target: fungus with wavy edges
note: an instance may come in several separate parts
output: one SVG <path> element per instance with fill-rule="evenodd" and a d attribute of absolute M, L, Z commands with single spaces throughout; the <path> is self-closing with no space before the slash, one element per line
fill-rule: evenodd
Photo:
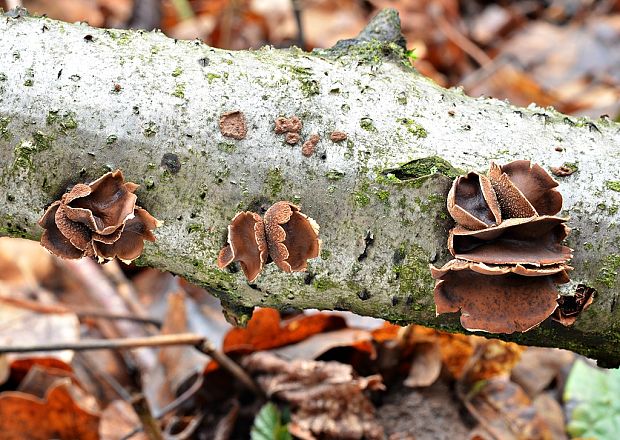
<path fill-rule="evenodd" d="M 90 184 L 77 184 L 59 200 L 51 204 L 38 222 L 45 230 L 41 238 L 41 244 L 53 254 L 63 258 L 76 259 L 86 256 L 95 257 L 101 262 L 117 257 L 125 262 L 130 262 L 140 255 L 144 246 L 144 240 L 155 241 L 152 230 L 162 224 L 142 208 L 136 205 L 137 197 L 134 193 L 139 186 L 134 183 L 125 181 L 121 170 L 107 173 Z"/>
<path fill-rule="evenodd" d="M 289 202 L 281 201 L 272 205 L 266 212 L 263 220 L 258 214 L 246 211 L 236 214 L 228 228 L 228 244 L 219 252 L 217 264 L 222 269 L 234 261 L 238 261 L 245 275 L 249 282 L 254 281 L 262 269 L 264 265 L 272 261 L 282 270 L 286 272 L 304 271 L 307 266 L 307 260 L 318 257 L 320 252 L 319 227 L 315 221 L 301 212 L 300 207 Z"/>
<path fill-rule="evenodd" d="M 572 250 L 561 243 L 571 231 L 566 225 L 566 219 L 555 216 L 562 208 L 562 196 L 557 190 L 558 183 L 540 166 L 525 160 L 518 160 L 502 166 L 492 163 L 487 176 L 472 172 L 455 180 L 448 196 L 447 205 L 449 212 L 457 224 L 449 233 L 448 249 L 455 258 L 439 269 L 431 266 L 431 273 L 436 282 L 434 293 L 437 314 L 461 311 L 461 324 L 467 329 L 501 333 L 524 332 L 539 324 L 556 310 L 558 297 L 556 285 L 568 282 L 568 271 L 572 269 L 567 263 L 572 257 Z"/>

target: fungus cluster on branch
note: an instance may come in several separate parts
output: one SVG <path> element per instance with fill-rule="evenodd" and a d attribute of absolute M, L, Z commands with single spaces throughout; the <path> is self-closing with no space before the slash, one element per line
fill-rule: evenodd
<path fill-rule="evenodd" d="M 140 255 L 144 246 L 144 240 L 155 241 L 152 230 L 162 224 L 142 208 L 136 205 L 137 197 L 134 193 L 139 186 L 131 182 L 126 182 L 121 171 L 117 170 L 105 174 L 94 182 L 87 184 L 76 184 L 57 201 L 51 204 L 38 222 L 45 230 L 41 238 L 41 244 L 53 254 L 63 258 L 75 259 L 87 256 L 96 257 L 101 262 L 117 257 L 125 262 L 130 262 Z"/>
<path fill-rule="evenodd" d="M 556 188 L 558 184 L 543 168 L 526 160 L 517 160 L 501 167 L 492 163 L 487 176 L 473 172 L 455 179 L 447 199 L 448 211 L 457 224 L 449 233 L 448 246 L 450 252 L 455 258 L 439 269 L 431 266 L 432 275 L 436 282 L 434 293 L 437 314 L 461 311 L 461 323 L 467 330 L 480 330 L 497 333 L 525 332 L 552 315 L 558 306 L 558 291 L 556 285 L 569 282 L 568 272 L 572 269 L 567 263 L 572 257 L 572 250 L 562 244 L 570 231 L 566 224 L 567 219 L 555 216 L 562 208 L 562 197 Z"/>
<path fill-rule="evenodd" d="M 255 281 L 265 264 L 273 261 L 277 267 L 286 272 L 304 271 L 307 266 L 307 260 L 318 257 L 320 251 L 319 226 L 314 220 L 301 212 L 300 207 L 289 202 L 281 201 L 274 204 L 267 210 L 263 219 L 257 213 L 246 211 L 237 213 L 228 227 L 228 244 L 219 252 L 217 264 L 222 269 L 235 261 L 239 262 L 244 273 L 249 282 Z"/>

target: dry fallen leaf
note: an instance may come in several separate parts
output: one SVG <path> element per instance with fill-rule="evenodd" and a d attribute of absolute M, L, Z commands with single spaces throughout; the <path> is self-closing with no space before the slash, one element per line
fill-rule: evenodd
<path fill-rule="evenodd" d="M 72 313 L 44 313 L 39 310 L 34 309 L 30 303 L 21 301 L 4 299 L 0 298 L 0 345 L 10 346 L 17 345 L 28 345 L 77 342 L 79 338 L 79 322 L 77 316 Z M 64 350 L 65 351 L 43 352 L 16 354 L 10 354 L 8 357 L 11 362 L 21 359 L 54 359 L 69 365 L 74 355 L 74 351 Z"/>
<path fill-rule="evenodd" d="M 408 376 L 405 380 L 404 385 L 411 387 L 424 387 L 432 385 L 439 376 L 441 371 L 442 364 L 441 351 L 439 345 L 435 342 L 425 342 L 415 345 L 414 350 L 411 367 Z"/>
<path fill-rule="evenodd" d="M 272 350 L 270 352 L 281 358 L 291 360 L 296 359 L 311 360 L 316 359 L 328 351 L 335 348 L 342 347 L 353 347 L 357 350 L 368 354 L 371 359 L 376 357 L 375 349 L 372 343 L 372 337 L 371 333 L 365 330 L 348 328 L 344 329 L 320 333 L 313 335 L 302 341 Z"/>
<path fill-rule="evenodd" d="M 286 361 L 266 352 L 258 352 L 247 356 L 243 361 L 244 367 L 256 377 L 259 384 L 268 396 L 288 402 L 292 406 L 291 422 L 288 428 L 292 434 L 301 438 L 364 439 L 383 439 L 383 430 L 375 418 L 373 405 L 363 393 L 364 389 L 379 390 L 384 388 L 380 376 L 356 377 L 351 366 L 335 362 L 307 361 L 302 360 Z"/>
<path fill-rule="evenodd" d="M 491 379 L 483 383 L 482 387 L 465 401 L 467 407 L 475 418 L 479 421 L 482 427 L 496 438 L 504 440 L 545 440 L 550 438 L 551 432 L 547 422 L 536 410 L 529 398 L 521 388 L 503 377 Z"/>
<path fill-rule="evenodd" d="M 0 237 L 0 281 L 5 282 L 13 288 L 26 287 L 37 287 L 41 281 L 48 280 L 52 274 L 54 269 L 54 257 L 39 245 L 36 241 L 30 240 L 4 237 Z"/>
<path fill-rule="evenodd" d="M 341 316 L 320 314 L 304 315 L 282 322 L 278 310 L 263 308 L 256 309 L 246 328 L 234 328 L 225 336 L 223 348 L 226 353 L 236 352 L 247 353 L 260 350 L 266 350 L 298 342 L 304 340 L 310 336 L 322 332 L 339 329 L 346 327 L 345 321 Z"/>
<path fill-rule="evenodd" d="M 101 414 L 101 420 L 99 426 L 99 432 L 100 440 L 117 440 L 123 438 L 137 427 L 140 426 L 140 421 L 133 408 L 127 401 L 117 400 L 109 404 Z M 131 440 L 148 440 L 148 438 L 142 431 L 131 436 Z"/>
<path fill-rule="evenodd" d="M 566 350 L 532 347 L 528 347 L 522 354 L 521 359 L 511 371 L 511 379 L 522 387 L 527 394 L 532 398 L 538 395 L 550 385 L 552 381 L 560 377 L 563 371 L 567 372 L 569 367 L 575 359 L 575 354 Z"/>
<path fill-rule="evenodd" d="M 153 408 L 158 410 L 175 399 L 181 393 L 190 386 L 205 369 L 210 360 L 209 356 L 198 351 L 194 346 L 176 346 L 162 347 L 159 352 L 159 358 L 154 368 L 147 372 L 144 382 L 144 392 Z M 188 327 L 185 300 L 185 295 L 181 290 L 168 296 L 168 311 L 160 334 L 174 334 L 188 332 Z"/>
<path fill-rule="evenodd" d="M 0 394 L 0 430 L 3 440 L 47 440 L 51 439 L 70 440 L 98 440 L 99 412 L 90 408 L 84 408 L 79 403 L 81 391 L 67 379 L 60 379 L 47 392 L 44 400 L 31 395 L 17 391 L 8 391 Z"/>

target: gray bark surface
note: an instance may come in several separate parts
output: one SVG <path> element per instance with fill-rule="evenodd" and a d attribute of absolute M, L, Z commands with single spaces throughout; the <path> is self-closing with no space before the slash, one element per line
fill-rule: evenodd
<path fill-rule="evenodd" d="M 109 170 L 122 168 L 128 180 L 141 184 L 137 201 L 165 224 L 156 230 L 157 242 L 147 246 L 138 263 L 174 272 L 210 289 L 242 323 L 255 305 L 282 309 L 339 309 L 401 323 L 417 323 L 449 331 L 462 331 L 457 316 L 435 316 L 429 263 L 440 265 L 449 259 L 445 239 L 452 224 L 444 202 L 453 177 L 464 170 L 486 171 L 490 161 L 531 160 L 546 168 L 569 163 L 579 167 L 574 175 L 558 179 L 572 233 L 567 242 L 574 250 L 572 281 L 560 291 L 571 295 L 579 283 L 597 289 L 595 302 L 570 329 L 550 321 L 527 333 L 501 337 L 525 344 L 570 348 L 609 365 L 620 363 L 620 310 L 617 306 L 620 263 L 620 126 L 608 119 L 588 120 L 563 115 L 550 108 L 517 108 L 501 100 L 469 98 L 460 89 L 444 89 L 410 69 L 394 11 L 383 12 L 356 40 L 343 41 L 333 48 L 308 54 L 295 48 L 284 50 L 230 51 L 214 49 L 198 41 L 175 41 L 158 32 L 108 30 L 32 17 L 3 17 L 0 21 L 0 234 L 38 239 L 43 231 L 36 225 L 45 208 L 74 183 L 93 180 Z M 241 272 L 220 271 L 215 264 L 218 251 L 226 242 L 227 224 L 238 210 L 260 210 L 281 199 L 296 203 L 321 226 L 322 256 L 310 262 L 307 273 L 286 274 L 269 264 L 253 285 L 248 285 Z M 276 117 L 296 115 L 303 120 L 302 142 L 315 132 L 322 138 L 311 158 L 301 155 L 301 144 L 290 146 L 273 130 Z M 236 110 L 243 112 L 249 129 L 243 141 L 222 137 L 218 125 L 220 114 Z M 328 136 L 334 129 L 346 132 L 348 140 L 335 144 Z"/>

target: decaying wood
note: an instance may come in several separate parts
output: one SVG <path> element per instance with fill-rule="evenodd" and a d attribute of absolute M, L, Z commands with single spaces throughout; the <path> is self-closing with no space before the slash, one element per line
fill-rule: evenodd
<path fill-rule="evenodd" d="M 573 294 L 580 283 L 598 290 L 593 305 L 568 329 L 550 321 L 528 333 L 507 337 L 521 343 L 569 348 L 611 365 L 620 362 L 620 307 L 615 307 L 619 296 L 620 244 L 620 126 L 606 118 L 588 120 L 565 116 L 549 108 L 517 108 L 499 100 L 467 98 L 460 89 L 443 89 L 414 71 L 409 65 L 395 12 L 384 11 L 355 39 L 342 42 L 330 49 L 308 53 L 295 48 L 287 50 L 228 51 L 211 48 L 199 41 L 175 41 L 159 33 L 97 29 L 14 13 L 0 19 L 0 234 L 38 239 L 42 231 L 36 223 L 46 207 L 74 183 L 94 180 L 108 170 L 122 169 L 128 180 L 139 183 L 138 202 L 166 224 L 156 230 L 157 243 L 148 244 L 139 263 L 171 271 L 207 287 L 221 298 L 227 309 L 243 322 L 254 305 L 286 309 L 341 309 L 402 323 L 412 322 L 460 332 L 457 316 L 436 318 L 428 263 L 441 264 L 448 260 L 446 237 L 452 222 L 446 211 L 446 197 L 453 177 L 465 170 L 485 171 L 492 160 L 501 164 L 517 159 L 529 159 L 546 168 L 566 166 L 577 171 L 559 178 L 565 214 L 573 230 L 568 243 L 574 250 L 572 281 L 563 287 L 562 294 Z M 306 273 L 287 274 L 270 263 L 251 285 L 240 272 L 220 271 L 216 265 L 217 254 L 226 241 L 228 221 L 240 210 L 260 211 L 280 199 L 302 205 L 304 213 L 318 221 L 323 245 L 320 258 L 312 260 Z M 222 114 L 241 111 L 248 131 L 241 140 L 221 135 L 219 124 Z M 301 122 L 300 143 L 293 147 L 274 130 L 276 118 L 297 116 Z M 320 138 L 311 157 L 303 156 L 300 146 L 316 133 Z M 329 136 L 335 131 L 345 134 L 339 143 Z"/>

